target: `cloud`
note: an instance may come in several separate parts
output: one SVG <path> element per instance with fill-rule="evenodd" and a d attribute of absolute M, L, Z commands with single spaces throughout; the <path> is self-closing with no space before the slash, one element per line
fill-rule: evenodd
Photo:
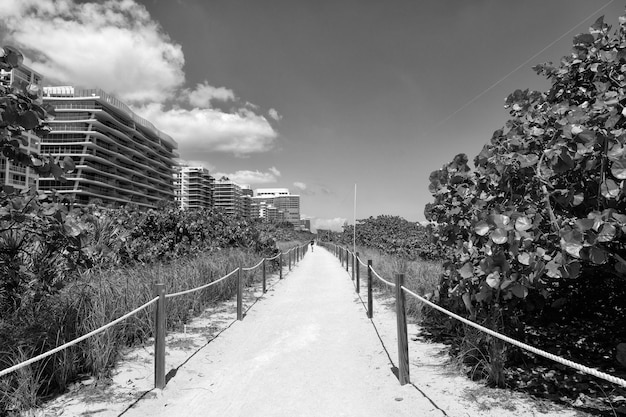
<path fill-rule="evenodd" d="M 211 102 L 215 100 L 220 101 L 224 101 L 235 100 L 235 95 L 233 91 L 224 87 L 212 87 L 206 80 L 201 84 L 197 84 L 194 90 L 185 89 L 183 92 L 189 102 L 193 106 L 198 107 L 211 108 Z"/>
<path fill-rule="evenodd" d="M 268 115 L 273 119 L 276 121 L 280 121 L 282 119 L 282 115 L 279 114 L 274 108 L 270 108 L 268 112 Z"/>
<path fill-rule="evenodd" d="M 307 185 L 305 183 L 301 182 L 294 182 L 293 184 L 296 189 L 303 191 L 307 189 Z"/>
<path fill-rule="evenodd" d="M 279 170 L 275 167 L 271 167 L 270 169 L 269 167 L 269 171 L 277 177 L 281 176 L 281 174 Z"/>
<path fill-rule="evenodd" d="M 326 219 L 322 218 L 316 218 L 312 223 L 314 229 L 318 230 L 320 229 L 336 231 L 340 232 L 343 231 L 343 226 L 347 219 L 344 218 L 337 217 L 335 218 Z"/>
<path fill-rule="evenodd" d="M 270 150 L 273 146 L 277 134 L 265 118 L 245 109 L 234 113 L 227 113 L 214 109 L 195 108 L 190 110 L 179 107 L 166 110 L 162 104 L 154 103 L 134 110 L 139 114 L 152 122 L 159 129 L 170 134 L 179 144 L 181 156 L 187 158 L 204 154 L 208 156 L 211 152 L 226 152 L 241 156 Z"/>
<path fill-rule="evenodd" d="M 16 46 L 25 54 L 26 64 L 43 75 L 45 85 L 72 85 L 83 88 L 100 88 L 116 96 L 178 142 L 181 157 L 189 159 L 208 159 L 215 152 L 231 153 L 237 156 L 244 156 L 272 149 L 278 134 L 271 125 L 258 106 L 238 99 L 233 91 L 225 87 L 213 87 L 206 80 L 192 88 L 185 87 L 184 56 L 181 45 L 173 41 L 157 21 L 153 20 L 146 8 L 135 0 L 107 0 L 96 2 L 79 2 L 75 0 L 0 0 L 0 24 L 4 43 Z M 214 102 L 229 102 L 232 110 L 226 111 L 213 107 Z"/>
<path fill-rule="evenodd" d="M 0 21 L 5 27 L 6 35 L 5 42 L 14 44 L 24 52 L 28 65 L 43 75 L 47 81 L 90 88 L 99 87 L 127 102 L 161 101 L 171 96 L 186 81 L 183 70 L 184 58 L 182 47 L 171 40 L 156 21 L 152 20 L 146 8 L 132 0 L 110 0 L 94 3 L 76 3 L 71 0 L 3 0 L 0 9 Z"/>
<path fill-rule="evenodd" d="M 218 179 L 224 176 L 241 185 L 247 185 L 264 184 L 275 183 L 280 173 L 277 176 L 274 171 L 278 172 L 277 168 L 273 167 L 268 172 L 264 172 L 247 170 L 240 170 L 233 173 L 223 173 L 219 172 L 211 175 Z"/>

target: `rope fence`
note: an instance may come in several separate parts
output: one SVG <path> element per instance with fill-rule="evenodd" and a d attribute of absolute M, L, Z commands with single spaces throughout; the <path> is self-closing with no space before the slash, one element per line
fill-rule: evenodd
<path fill-rule="evenodd" d="M 347 249 L 328 242 L 320 243 L 325 246 L 331 246 L 331 250 L 340 261 L 342 266 L 346 265 L 346 272 L 351 257 L 354 277 L 355 258 L 361 266 L 367 267 L 368 275 L 368 303 L 367 312 L 368 318 L 373 318 L 372 276 L 376 276 L 379 280 L 394 289 L 396 305 L 398 352 L 398 377 L 402 385 L 410 383 L 407 328 L 405 301 L 405 293 L 425 304 L 463 323 L 520 348 L 558 363 L 626 388 L 626 380 L 577 363 L 529 345 L 499 333 L 449 311 L 417 294 L 404 286 L 404 274 L 395 274 L 395 282 L 391 282 L 383 278 L 374 270 L 371 259 L 366 265 L 358 258 L 358 252 L 355 254 Z M 359 273 L 357 268 L 357 278 Z"/>
<path fill-rule="evenodd" d="M 308 251 L 309 243 L 293 247 L 285 252 L 280 251 L 277 255 L 270 258 L 264 258 L 257 264 L 251 267 L 239 267 L 220 278 L 198 287 L 173 293 L 166 294 L 165 284 L 155 284 L 156 296 L 149 301 L 124 315 L 84 335 L 37 356 L 5 369 L 0 370 L 0 377 L 7 375 L 31 364 L 46 358 L 106 330 L 111 327 L 125 320 L 152 305 L 156 303 L 156 310 L 154 327 L 155 341 L 155 388 L 161 389 L 165 387 L 165 367 L 166 299 L 172 298 L 193 293 L 217 284 L 237 274 L 237 320 L 243 320 L 242 308 L 243 286 L 242 271 L 248 272 L 262 266 L 262 277 L 263 293 L 266 293 L 266 262 L 279 259 L 279 279 L 283 279 L 283 257 L 288 255 L 290 271 L 292 264 L 301 260 Z"/>
<path fill-rule="evenodd" d="M 151 300 L 113 321 L 84 335 L 44 353 L 20 363 L 8 368 L 6 368 L 0 371 L 0 377 L 4 376 L 47 357 L 74 345 L 105 330 L 130 317 L 158 301 L 159 297 L 156 297 Z"/>

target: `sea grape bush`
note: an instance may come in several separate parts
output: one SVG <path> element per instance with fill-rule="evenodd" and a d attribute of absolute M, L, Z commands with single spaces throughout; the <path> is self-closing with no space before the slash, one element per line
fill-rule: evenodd
<path fill-rule="evenodd" d="M 625 285 L 626 276 L 626 16 L 621 16 L 616 32 L 600 18 L 590 27 L 590 33 L 575 36 L 572 54 L 564 57 L 558 66 L 546 63 L 533 68 L 552 83 L 547 92 L 517 90 L 506 98 L 505 106 L 512 117 L 497 131 L 474 160 L 475 170 L 469 168 L 467 155 L 461 154 L 430 176 L 430 190 L 435 200 L 424 209 L 427 219 L 437 223 L 438 243 L 453 249 L 452 257 L 445 267 L 443 286 L 451 298 L 460 299 L 472 315 L 522 305 L 531 298 L 549 300 L 555 308 L 564 300 L 551 298 L 557 289 L 582 276 L 609 276 Z"/>
<path fill-rule="evenodd" d="M 411 222 L 399 216 L 382 215 L 375 217 L 357 220 L 356 233 L 357 244 L 378 250 L 384 253 L 408 259 L 433 259 L 437 257 L 428 228 L 416 222 Z M 344 237 L 351 243 L 354 226 L 345 226 L 344 231 Z"/>
<path fill-rule="evenodd" d="M 378 250 L 379 252 L 407 259 L 415 260 L 420 258 L 429 260 L 441 259 L 442 253 L 436 246 L 433 239 L 431 227 L 422 225 L 416 222 L 409 221 L 399 216 L 385 215 L 357 220 L 355 239 L 357 245 Z M 318 235 L 323 239 L 331 237 L 342 244 L 351 246 L 353 242 L 354 226 L 346 224 L 342 233 L 334 233 L 327 231 L 318 231 Z"/>

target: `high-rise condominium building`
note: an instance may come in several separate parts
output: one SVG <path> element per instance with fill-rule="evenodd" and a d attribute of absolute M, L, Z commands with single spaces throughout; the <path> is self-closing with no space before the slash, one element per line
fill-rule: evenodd
<path fill-rule="evenodd" d="M 174 201 L 173 167 L 175 163 L 177 144 L 171 137 L 155 128 L 150 122 L 138 116 L 125 104 L 115 97 L 99 89 L 77 89 L 66 87 L 44 87 L 44 101 L 54 106 L 57 115 L 50 125 L 52 131 L 42 140 L 41 153 L 59 157 L 72 156 L 76 165 L 76 170 L 67 176 L 67 181 L 61 182 L 51 178 L 39 178 L 39 188 L 43 190 L 56 190 L 73 198 L 76 205 L 84 205 L 97 198 L 107 205 L 134 203 L 143 208 L 154 208 L 160 201 Z"/>
<path fill-rule="evenodd" d="M 214 179 L 206 168 L 202 167 L 175 166 L 174 180 L 176 200 L 177 205 L 183 210 L 191 209 L 208 208 L 213 206 Z"/>
<path fill-rule="evenodd" d="M 214 207 L 231 216 L 245 216 L 246 209 L 244 203 L 244 195 L 242 190 L 242 186 L 234 182 L 227 178 L 223 177 L 214 181 L 214 192 L 213 196 L 214 200 Z"/>
<path fill-rule="evenodd" d="M 300 196 L 291 194 L 287 188 L 264 188 L 254 190 L 253 205 L 253 215 L 264 219 L 267 221 L 286 221 L 298 226 L 300 223 Z"/>
<path fill-rule="evenodd" d="M 0 154 L 0 185 L 8 185 L 20 189 L 27 189 L 36 186 L 37 180 L 37 175 L 31 168 L 9 160 Z M 20 84 L 41 86 L 43 76 L 24 65 L 9 71 L 0 70 L 0 85 L 6 88 Z M 33 132 L 25 131 L 22 136 L 25 142 L 19 145 L 30 152 L 40 153 L 40 140 Z"/>

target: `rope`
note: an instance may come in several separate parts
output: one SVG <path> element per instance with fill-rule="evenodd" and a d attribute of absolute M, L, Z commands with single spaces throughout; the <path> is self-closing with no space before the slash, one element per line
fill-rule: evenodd
<path fill-rule="evenodd" d="M 597 377 L 621 386 L 626 387 L 626 380 L 615 377 L 599 371 L 593 368 L 587 367 L 566 359 L 523 343 L 509 337 L 496 332 L 451 312 L 425 299 L 403 286 L 400 288 L 420 301 L 445 314 L 475 328 L 491 335 L 492 336 L 531 352 L 575 369 Z"/>
<path fill-rule="evenodd" d="M 266 260 L 264 259 L 259 262 L 259 263 L 252 267 L 246 268 L 242 268 L 243 271 L 250 271 L 255 269 L 261 265 Z"/>
<path fill-rule="evenodd" d="M 380 276 L 372 267 L 371 269 L 372 271 L 375 276 L 380 280 L 389 286 L 394 287 L 395 287 L 395 284 L 391 282 L 387 281 Z"/>
<path fill-rule="evenodd" d="M 44 353 L 25 361 L 0 371 L 0 377 L 1 377 L 26 366 L 52 355 L 56 353 L 80 342 L 115 325 L 154 303 L 160 298 L 156 297 L 132 311 L 105 325 L 84 335 Z"/>
<path fill-rule="evenodd" d="M 166 299 L 168 298 L 172 298 L 178 296 L 183 295 L 197 291 L 208 287 L 216 284 L 226 279 L 231 276 L 239 270 L 239 267 L 228 274 L 222 277 L 215 281 L 213 281 L 207 284 L 195 288 L 174 293 L 167 294 L 165 295 Z"/>
<path fill-rule="evenodd" d="M 357 257 L 358 262 L 362 265 L 362 266 L 367 268 L 369 266 L 367 265 L 361 261 L 360 257 Z"/>
<path fill-rule="evenodd" d="M 282 255 L 282 253 L 280 253 L 275 256 L 271 258 L 267 258 L 265 259 L 269 261 L 270 260 L 278 259 L 277 258 Z"/>

